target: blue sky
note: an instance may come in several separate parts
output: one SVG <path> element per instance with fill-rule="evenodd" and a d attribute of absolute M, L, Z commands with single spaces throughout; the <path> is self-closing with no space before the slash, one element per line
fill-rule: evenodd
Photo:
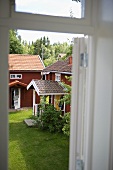
<path fill-rule="evenodd" d="M 71 0 L 36 0 L 16 0 L 16 9 L 17 11 L 26 12 L 42 14 L 45 14 L 57 16 L 63 16 L 70 17 L 70 11 L 72 11 L 74 17 L 76 17 L 80 18 L 80 3 L 77 3 Z M 28 42 L 37 41 L 35 40 L 44 36 L 49 37 L 51 43 L 58 42 L 66 42 L 70 43 L 75 35 L 70 34 L 58 33 L 43 32 L 39 31 L 34 31 L 18 30 L 18 34 L 21 36 L 22 40 L 26 40 Z"/>

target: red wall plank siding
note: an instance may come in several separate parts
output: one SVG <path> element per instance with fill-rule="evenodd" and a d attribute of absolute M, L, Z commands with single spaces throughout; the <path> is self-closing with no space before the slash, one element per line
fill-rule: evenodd
<path fill-rule="evenodd" d="M 62 74 L 61 75 L 61 81 L 68 85 L 71 85 L 71 81 L 68 81 L 68 78 L 67 80 L 65 76 L 70 77 L 70 75 Z"/>
<path fill-rule="evenodd" d="M 13 82 L 13 81 L 17 80 L 28 85 L 31 81 L 33 79 L 39 79 L 40 81 L 41 77 L 41 72 L 36 72 L 30 71 L 32 72 L 28 71 L 29 72 L 25 71 L 27 72 L 21 71 L 10 71 L 9 74 L 9 82 Z M 27 90 L 26 87 L 19 87 L 21 88 L 20 105 L 22 107 L 32 107 L 33 105 L 33 90 L 31 89 L 32 90 Z M 10 74 L 22 74 L 22 79 L 10 79 Z M 14 88 L 12 87 L 10 88 L 9 89 L 9 108 L 11 108 L 11 88 Z M 40 102 L 40 98 L 36 93 L 36 102 L 38 103 Z"/>
<path fill-rule="evenodd" d="M 18 72 L 14 71 L 10 71 L 9 74 L 9 82 L 12 82 L 16 80 L 14 79 L 10 79 L 10 74 L 22 74 L 22 79 L 15 79 L 26 84 L 29 84 L 32 79 L 41 79 L 41 72 L 32 72 L 34 71 L 30 72 L 28 72 L 16 71 Z"/>

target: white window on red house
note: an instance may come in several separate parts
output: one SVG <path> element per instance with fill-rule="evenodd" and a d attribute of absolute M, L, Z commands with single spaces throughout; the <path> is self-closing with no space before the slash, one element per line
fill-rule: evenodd
<path fill-rule="evenodd" d="M 15 79 L 15 74 L 10 74 L 10 79 Z"/>
<path fill-rule="evenodd" d="M 10 74 L 10 79 L 22 79 L 22 74 Z"/>
<path fill-rule="evenodd" d="M 57 73 L 55 73 L 55 81 L 61 81 L 61 74 Z"/>

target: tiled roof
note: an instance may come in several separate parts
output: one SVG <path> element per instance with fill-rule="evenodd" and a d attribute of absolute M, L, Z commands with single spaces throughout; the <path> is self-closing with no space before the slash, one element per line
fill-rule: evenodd
<path fill-rule="evenodd" d="M 41 56 L 35 55 L 19 54 L 9 54 L 9 70 L 31 70 L 29 71 L 33 70 L 37 71 L 39 70 L 43 70 L 44 66 L 44 65 L 40 57 Z"/>
<path fill-rule="evenodd" d="M 12 87 L 17 85 L 25 87 L 27 87 L 27 84 L 23 83 L 19 81 L 16 80 L 14 81 L 10 83 L 9 82 L 9 87 Z"/>
<path fill-rule="evenodd" d="M 65 66 L 60 68 L 59 72 L 67 72 L 72 73 L 72 64 L 67 64 L 69 65 L 65 65 Z"/>
<path fill-rule="evenodd" d="M 49 66 L 42 70 L 45 72 L 58 71 L 62 66 L 63 64 L 64 66 L 64 61 L 59 61 L 61 60 L 58 61 L 53 64 Z"/>
<path fill-rule="evenodd" d="M 58 72 L 70 72 L 71 74 L 72 70 L 72 64 L 69 63 L 69 57 L 68 59 L 64 61 L 65 60 L 62 61 L 60 60 L 53 64 L 49 66 L 44 69 L 43 68 L 43 72 L 55 72 L 53 71 Z"/>
<path fill-rule="evenodd" d="M 28 86 L 27 85 L 27 89 L 34 87 L 38 94 L 39 95 L 44 95 L 59 94 L 64 94 L 65 93 L 64 89 L 62 85 L 55 81 L 49 80 L 32 80 Z"/>

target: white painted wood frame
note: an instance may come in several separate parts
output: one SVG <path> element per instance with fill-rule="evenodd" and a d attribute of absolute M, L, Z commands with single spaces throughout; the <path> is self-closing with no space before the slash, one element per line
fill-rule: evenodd
<path fill-rule="evenodd" d="M 35 94 L 36 96 L 35 92 L 36 93 L 34 89 L 33 90 L 33 114 L 34 116 L 34 111 L 35 107 L 34 109 L 36 103 L 35 98 L 36 98 Z"/>
<path fill-rule="evenodd" d="M 14 6 L 10 7 L 10 0 L 1 0 L 0 3 L 0 67 L 0 112 L 1 116 L 0 123 L 0 133 L 1 137 L 0 144 L 0 170 L 8 170 L 8 59 L 7 57 L 9 52 L 8 39 L 8 33 L 9 29 L 21 29 L 56 32 L 71 33 L 80 33 L 90 35 L 90 56 L 92 60 L 90 60 L 89 77 L 88 83 L 89 91 L 87 98 L 88 98 L 88 115 L 91 114 L 89 118 L 88 122 L 90 122 L 87 128 L 92 127 L 89 132 L 88 137 L 87 147 L 86 158 L 88 163 L 85 168 L 87 170 L 104 170 L 113 169 L 113 164 L 112 160 L 113 156 L 113 152 L 111 151 L 113 144 L 113 128 L 112 124 L 111 119 L 113 112 L 112 104 L 113 102 L 113 81 L 112 83 L 113 75 L 113 59 L 112 61 L 113 55 L 113 0 L 104 1 L 106 0 L 86 0 L 86 18 L 82 19 L 69 19 L 57 17 L 27 14 L 23 13 L 18 13 L 14 12 Z M 70 160 L 72 164 L 70 167 L 76 166 L 75 165 L 73 157 L 74 152 L 70 156 Z M 72 143 L 71 149 L 75 150 Z M 11 0 L 12 4 L 15 1 Z M 90 137 L 91 134 L 94 137 Z"/>
<path fill-rule="evenodd" d="M 8 31 L 9 31 L 7 27 L 3 26 L 1 27 L 0 25 L 0 38 L 1 36 L 0 45 L 0 80 L 1 78 L 0 85 L 0 118 L 0 137 L 0 169 L 3 170 L 7 170 L 8 168 L 8 138 L 9 140 L 8 131 L 8 98 L 9 94 L 8 93 L 8 57 L 7 57 L 9 52 L 8 49 L 9 48 L 8 43 Z"/>

